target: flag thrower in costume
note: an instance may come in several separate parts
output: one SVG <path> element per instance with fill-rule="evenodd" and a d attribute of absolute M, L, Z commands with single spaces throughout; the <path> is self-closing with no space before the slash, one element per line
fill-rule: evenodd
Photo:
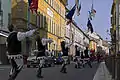
<path fill-rule="evenodd" d="M 38 36 L 36 40 L 37 42 L 38 50 L 37 59 L 40 61 L 39 66 L 37 72 L 37 76 L 38 78 L 42 78 L 42 69 L 45 59 L 44 61 L 46 47 L 47 43 L 52 43 L 54 41 L 51 39 L 42 38 L 42 39 Z"/>

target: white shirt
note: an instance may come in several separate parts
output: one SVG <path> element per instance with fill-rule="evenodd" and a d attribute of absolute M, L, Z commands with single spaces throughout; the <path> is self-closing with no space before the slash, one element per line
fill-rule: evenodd
<path fill-rule="evenodd" d="M 36 29 L 25 32 L 18 32 L 17 37 L 18 40 L 21 41 L 27 37 L 28 37 L 32 36 L 35 31 L 35 30 Z"/>
<path fill-rule="evenodd" d="M 48 43 L 50 43 L 54 41 L 51 39 L 42 38 L 42 44 L 45 45 Z"/>

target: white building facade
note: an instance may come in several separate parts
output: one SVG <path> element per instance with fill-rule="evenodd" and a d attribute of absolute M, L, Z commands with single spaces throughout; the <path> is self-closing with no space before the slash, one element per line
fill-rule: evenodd
<path fill-rule="evenodd" d="M 67 25 L 66 26 L 66 33 L 65 37 L 66 35 L 65 39 L 66 43 L 71 43 L 72 41 L 72 45 L 70 46 L 69 55 L 75 56 L 76 52 L 77 49 L 82 50 L 82 51 L 86 49 L 84 48 L 89 46 L 89 42 L 90 40 L 88 36 L 77 26 L 78 25 L 73 22 L 71 24 Z M 76 49 L 76 47 L 77 47 L 77 48 Z"/>

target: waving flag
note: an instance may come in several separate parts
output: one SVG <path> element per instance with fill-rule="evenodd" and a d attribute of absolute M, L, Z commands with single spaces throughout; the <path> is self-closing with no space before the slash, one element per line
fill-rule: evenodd
<path fill-rule="evenodd" d="M 38 0 L 28 0 L 30 6 L 30 10 L 33 12 L 34 10 L 37 14 L 38 4 Z"/>
<path fill-rule="evenodd" d="M 67 25 L 72 22 L 72 18 L 75 12 L 76 8 L 76 3 L 73 8 L 70 10 L 66 16 L 66 17 L 69 21 L 68 20 Z"/>
<path fill-rule="evenodd" d="M 76 2 L 76 4 L 77 16 L 81 15 L 80 14 L 81 6 L 81 2 L 79 5 L 79 0 L 76 0 L 75 4 Z"/>
<path fill-rule="evenodd" d="M 93 7 L 93 3 L 92 5 L 91 10 L 91 16 L 94 17 L 95 17 L 96 11 Z"/>
<path fill-rule="evenodd" d="M 92 16 L 90 11 L 88 11 L 90 21 L 91 19 L 92 21 Z"/>
<path fill-rule="evenodd" d="M 88 32 L 90 30 L 92 34 L 93 32 L 93 27 L 88 17 L 87 28 L 88 26 Z"/>

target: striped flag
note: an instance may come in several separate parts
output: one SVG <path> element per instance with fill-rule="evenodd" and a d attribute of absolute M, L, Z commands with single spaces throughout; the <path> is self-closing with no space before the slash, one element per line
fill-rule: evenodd
<path fill-rule="evenodd" d="M 95 17 L 96 11 L 93 7 L 93 3 L 92 5 L 91 10 L 91 16 L 94 17 Z"/>
<path fill-rule="evenodd" d="M 38 4 L 38 0 L 29 0 L 30 9 L 32 12 L 32 14 L 34 10 L 35 11 L 37 15 Z"/>

